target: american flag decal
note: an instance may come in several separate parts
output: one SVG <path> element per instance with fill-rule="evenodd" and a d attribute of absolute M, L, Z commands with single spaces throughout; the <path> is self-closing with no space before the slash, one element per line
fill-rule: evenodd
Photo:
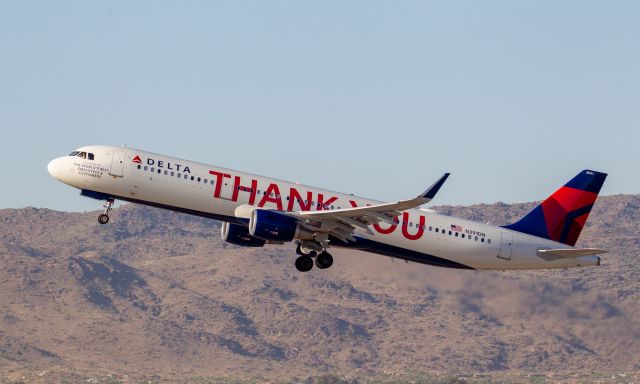
<path fill-rule="evenodd" d="M 452 224 L 450 229 L 455 232 L 462 232 L 463 230 L 461 226 L 455 225 Z"/>

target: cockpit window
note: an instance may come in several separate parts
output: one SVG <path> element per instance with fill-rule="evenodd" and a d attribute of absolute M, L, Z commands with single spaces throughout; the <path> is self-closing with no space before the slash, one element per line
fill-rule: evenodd
<path fill-rule="evenodd" d="M 83 159 L 94 160 L 94 155 L 95 154 L 86 152 L 80 151 L 74 151 L 70 153 L 69 156 L 75 156 L 83 158 Z"/>

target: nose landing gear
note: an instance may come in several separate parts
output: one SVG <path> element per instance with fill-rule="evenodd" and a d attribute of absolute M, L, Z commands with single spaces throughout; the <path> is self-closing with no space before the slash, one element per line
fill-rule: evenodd
<path fill-rule="evenodd" d="M 103 225 L 108 223 L 109 221 L 109 217 L 108 213 L 110 212 L 115 201 L 115 199 L 111 198 L 109 198 L 104 205 L 104 212 L 98 216 L 98 222 Z"/>

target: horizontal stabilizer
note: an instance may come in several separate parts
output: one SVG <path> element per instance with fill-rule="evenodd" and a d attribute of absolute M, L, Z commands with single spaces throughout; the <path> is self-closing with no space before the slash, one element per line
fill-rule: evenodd
<path fill-rule="evenodd" d="M 567 249 L 541 249 L 537 251 L 540 256 L 548 256 L 556 258 L 576 258 L 584 256 L 588 256 L 602 254 L 608 251 L 596 248 L 569 248 Z"/>

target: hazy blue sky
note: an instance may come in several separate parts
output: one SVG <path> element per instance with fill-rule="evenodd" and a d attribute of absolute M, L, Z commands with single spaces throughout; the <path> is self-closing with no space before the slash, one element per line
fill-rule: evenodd
<path fill-rule="evenodd" d="M 610 173 L 603 194 L 640 193 L 638 144 L 640 139 L 640 1 L 510 1 L 379 2 L 371 1 L 274 2 L 214 1 L 0 1 L 0 120 L 3 176 L 1 207 L 37 206 L 68 210 L 98 209 L 100 203 L 79 197 L 76 191 L 52 179 L 46 172 L 47 161 L 86 144 L 120 144 L 272 176 L 386 200 L 410 197 L 420 192 L 446 170 L 453 174 L 433 204 L 464 204 L 501 201 L 516 202 L 541 199 L 585 167 Z"/>

